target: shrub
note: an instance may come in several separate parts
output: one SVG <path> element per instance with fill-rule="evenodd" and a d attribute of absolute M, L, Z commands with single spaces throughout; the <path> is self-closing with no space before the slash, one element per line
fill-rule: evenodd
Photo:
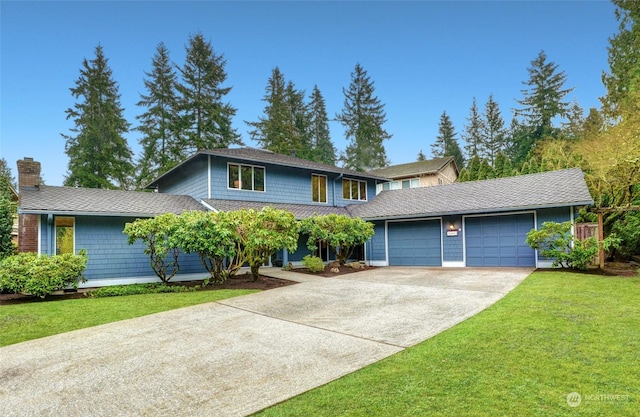
<path fill-rule="evenodd" d="M 49 256 L 39 256 L 34 253 L 23 253 L 6 258 L 0 262 L 0 289 L 16 293 L 24 293 L 42 297 L 64 288 L 72 287 L 77 289 L 79 281 L 86 282 L 82 274 L 85 269 L 88 258 L 86 253 L 83 249 L 78 255 L 68 254 Z"/>
<path fill-rule="evenodd" d="M 322 241 L 326 242 L 330 250 L 334 252 L 338 261 L 342 266 L 350 258 L 355 248 L 373 237 L 375 232 L 373 224 L 365 221 L 359 218 L 354 218 L 344 215 L 329 214 L 323 216 L 315 215 L 301 221 L 301 232 L 310 236 L 307 242 L 308 249 L 313 250 L 317 250 L 317 242 Z"/>
<path fill-rule="evenodd" d="M 103 297 L 122 296 L 144 294 L 169 293 L 178 293 L 196 291 L 195 287 L 180 286 L 174 285 L 168 285 L 164 283 L 151 283 L 147 284 L 140 284 L 120 285 L 104 287 L 89 291 L 86 294 L 91 297 Z"/>
<path fill-rule="evenodd" d="M 613 231 L 621 238 L 621 244 L 618 251 L 623 257 L 629 257 L 640 254 L 640 212 L 631 212 L 626 214 L 624 219 L 616 222 L 613 227 Z"/>
<path fill-rule="evenodd" d="M 544 222 L 542 226 L 539 230 L 531 230 L 527 235 L 526 243 L 534 249 L 538 250 L 543 257 L 553 259 L 552 267 L 556 267 L 569 268 L 583 270 L 587 269 L 599 252 L 599 242 L 593 237 L 583 240 L 575 240 L 571 230 L 571 222 L 558 223 L 556 222 Z M 605 250 L 618 246 L 620 241 L 616 236 L 612 234 L 601 242 Z"/>
<path fill-rule="evenodd" d="M 324 271 L 325 265 L 321 258 L 315 256 L 307 255 L 302 259 L 302 264 L 312 272 L 317 273 Z"/>

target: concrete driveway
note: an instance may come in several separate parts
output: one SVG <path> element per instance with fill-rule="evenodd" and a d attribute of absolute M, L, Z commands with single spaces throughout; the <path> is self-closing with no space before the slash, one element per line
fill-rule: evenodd
<path fill-rule="evenodd" d="M 418 343 L 472 316 L 497 301 L 531 273 L 532 269 L 459 269 L 386 267 L 333 278 L 318 278 L 267 268 L 261 271 L 268 275 L 303 281 L 298 284 L 264 292 L 89 328 L 0 348 L 0 416 L 244 416 L 331 381 Z"/>

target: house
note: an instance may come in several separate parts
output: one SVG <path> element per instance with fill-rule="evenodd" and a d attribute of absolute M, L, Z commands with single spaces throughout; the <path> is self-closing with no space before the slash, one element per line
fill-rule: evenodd
<path fill-rule="evenodd" d="M 457 165 L 453 156 L 446 157 L 395 165 L 371 171 L 371 173 L 380 176 L 389 178 L 393 181 L 379 184 L 377 191 L 413 188 L 447 184 L 453 183 L 457 180 L 459 173 Z"/>
<path fill-rule="evenodd" d="M 475 266 L 544 266 L 548 263 L 524 243 L 526 232 L 549 220 L 564 221 L 575 219 L 578 207 L 593 204 L 581 170 L 574 169 L 483 181 L 456 183 L 434 187 L 387 190 L 375 195 L 379 185 L 389 183 L 391 179 L 375 173 L 358 172 L 257 149 L 233 148 L 200 151 L 147 185 L 152 192 L 102 190 L 39 185 L 40 164 L 29 158 L 18 161 L 19 183 L 20 250 L 49 254 L 86 249 L 89 255 L 85 286 L 93 286 L 153 281 L 142 244 L 128 245 L 122 231 L 125 223 L 167 212 L 180 213 L 186 210 L 231 210 L 269 206 L 289 210 L 299 219 L 314 215 L 334 213 L 360 217 L 375 224 L 375 235 L 363 248 L 360 255 L 365 262 L 374 265 L 416 265 L 454 267 Z M 190 279 L 204 272 L 196 256 L 182 256 L 180 273 L 173 280 Z M 301 235 L 297 251 L 290 253 L 282 250 L 274 261 L 298 263 L 309 251 L 306 247 L 306 237 Z M 332 259 L 325 246 L 316 254 L 326 260 Z"/>

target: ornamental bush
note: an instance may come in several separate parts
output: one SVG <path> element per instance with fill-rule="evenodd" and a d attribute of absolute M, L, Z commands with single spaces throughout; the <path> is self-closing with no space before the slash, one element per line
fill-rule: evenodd
<path fill-rule="evenodd" d="M 324 271 L 325 265 L 321 258 L 315 256 L 309 255 L 305 255 L 302 260 L 302 264 L 312 272 L 317 273 Z"/>
<path fill-rule="evenodd" d="M 317 250 L 317 242 L 322 241 L 326 242 L 331 251 L 335 253 L 337 261 L 342 265 L 350 258 L 355 248 L 369 240 L 374 236 L 374 227 L 372 223 L 363 220 L 359 218 L 354 218 L 344 215 L 329 214 L 321 216 L 317 215 L 307 218 L 301 221 L 300 232 L 309 235 L 307 243 L 308 250 Z"/>
<path fill-rule="evenodd" d="M 0 290 L 18 293 L 24 293 L 38 296 L 43 298 L 55 291 L 71 287 L 77 289 L 79 282 L 86 282 L 83 275 L 88 258 L 85 250 L 81 250 L 78 255 L 68 254 L 49 256 L 45 255 L 39 256 L 34 253 L 22 253 L 8 257 L 0 262 Z"/>

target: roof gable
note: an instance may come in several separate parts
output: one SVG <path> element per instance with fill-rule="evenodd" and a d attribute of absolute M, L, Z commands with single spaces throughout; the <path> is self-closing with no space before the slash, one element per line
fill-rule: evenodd
<path fill-rule="evenodd" d="M 369 171 L 372 174 L 394 179 L 398 178 L 423 175 L 428 174 L 436 174 L 450 164 L 454 166 L 456 173 L 459 172 L 453 156 L 438 158 L 434 159 L 395 165 L 375 170 Z"/>
<path fill-rule="evenodd" d="M 547 207 L 586 205 L 592 205 L 593 201 L 585 182 L 583 172 L 578 168 L 490 180 L 456 183 L 439 186 L 383 191 L 366 204 L 347 207 L 352 215 L 367 219 L 384 218 L 394 218 L 496 212 Z"/>

